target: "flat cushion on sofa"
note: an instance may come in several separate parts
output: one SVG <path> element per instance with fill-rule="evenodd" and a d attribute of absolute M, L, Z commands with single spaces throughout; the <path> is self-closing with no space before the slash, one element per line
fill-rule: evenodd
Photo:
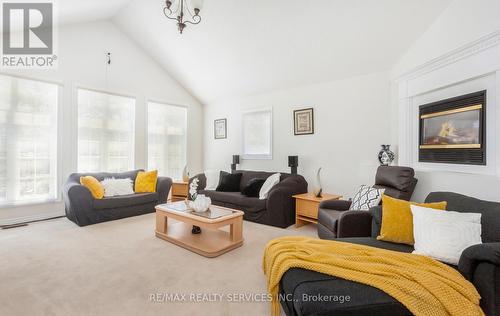
<path fill-rule="evenodd" d="M 139 171 L 135 180 L 135 184 L 134 189 L 135 193 L 152 193 L 156 191 L 156 187 L 158 176 L 158 172 L 157 170 L 154 170 L 150 171 Z"/>
<path fill-rule="evenodd" d="M 101 199 L 103 198 L 105 193 L 103 185 L 94 177 L 92 176 L 84 176 L 80 177 L 80 184 L 86 187 L 90 192 L 94 199 Z"/>
<path fill-rule="evenodd" d="M 110 209 L 124 207 L 128 206 L 145 204 L 153 202 L 158 201 L 158 193 L 154 192 L 155 193 L 138 193 L 127 195 L 108 197 L 98 200 L 94 200 L 94 209 Z"/>
<path fill-rule="evenodd" d="M 414 205 L 441 210 L 445 210 L 447 204 L 445 201 L 432 203 L 416 203 L 390 197 L 386 195 L 382 195 L 382 220 L 380 234 L 377 239 L 390 242 L 401 243 L 412 245 L 414 244 L 413 227 L 413 218 L 410 206 Z"/>
<path fill-rule="evenodd" d="M 130 171 L 113 173 L 107 172 L 84 173 L 73 173 L 70 175 L 68 180 L 72 180 L 76 182 L 79 182 L 80 177 L 83 176 L 92 176 L 98 180 L 98 181 L 102 181 L 106 178 L 111 178 L 120 179 L 129 178 L 135 181 L 137 174 L 140 171 L 144 171 L 141 169 L 137 169 L 139 170 L 134 170 Z"/>
<path fill-rule="evenodd" d="M 281 178 L 281 174 L 280 173 L 276 173 L 266 179 L 261 188 L 259 192 L 259 198 L 265 200 L 263 199 L 267 199 L 269 194 L 273 187 L 279 183 Z"/>
<path fill-rule="evenodd" d="M 270 176 L 274 174 L 274 172 L 255 171 L 243 170 L 239 170 L 235 172 L 237 173 L 241 173 L 242 175 L 240 186 L 240 190 L 238 191 L 242 191 L 244 187 L 248 184 L 248 182 L 255 178 L 266 179 Z"/>
<path fill-rule="evenodd" d="M 246 196 L 249 197 L 259 197 L 259 193 L 262 186 L 266 180 L 264 179 L 257 178 L 250 180 L 247 184 L 243 189 L 241 193 Z"/>
<path fill-rule="evenodd" d="M 482 243 L 481 236 L 481 214 L 449 211 L 443 212 L 437 211 L 433 209 L 412 205 L 411 208 L 413 219 L 414 229 L 415 249 L 414 253 L 427 256 L 443 262 L 458 265 L 461 256 L 463 251 L 471 246 Z"/>
<path fill-rule="evenodd" d="M 240 173 L 231 174 L 227 172 L 221 171 L 220 174 L 219 183 L 216 189 L 216 191 L 227 192 L 240 192 L 240 185 L 242 174 Z"/>
<path fill-rule="evenodd" d="M 215 190 L 217 187 L 219 183 L 220 179 L 220 171 L 216 170 L 206 170 L 204 173 L 206 179 L 205 188 L 207 190 Z"/>
<path fill-rule="evenodd" d="M 482 235 L 482 240 L 484 243 L 491 242 L 500 242 L 500 217 L 500 203 L 498 202 L 487 201 L 451 192 L 432 192 L 426 197 L 426 202 L 444 201 L 448 201 L 447 209 L 448 211 L 481 213 Z"/>
<path fill-rule="evenodd" d="M 133 182 L 130 178 L 122 179 L 111 178 L 107 178 L 100 182 L 104 188 L 104 196 L 107 197 L 133 194 L 134 192 L 133 186 Z"/>
<path fill-rule="evenodd" d="M 380 204 L 381 198 L 385 191 L 385 189 L 374 188 L 370 186 L 366 185 L 361 185 L 356 193 L 352 199 L 352 202 L 348 210 L 358 210 L 367 211 L 371 208 L 376 206 Z"/>

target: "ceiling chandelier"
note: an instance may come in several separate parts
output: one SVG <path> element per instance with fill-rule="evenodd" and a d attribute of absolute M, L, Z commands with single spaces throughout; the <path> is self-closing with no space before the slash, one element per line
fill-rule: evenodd
<path fill-rule="evenodd" d="M 193 0 L 189 1 L 185 0 L 167 0 L 164 7 L 163 11 L 166 17 L 173 20 L 176 20 L 179 32 L 182 34 L 185 27 L 189 24 L 197 24 L 201 22 L 201 16 L 199 15 L 202 5 L 203 0 Z M 190 9 L 188 2 L 190 2 L 192 10 Z"/>

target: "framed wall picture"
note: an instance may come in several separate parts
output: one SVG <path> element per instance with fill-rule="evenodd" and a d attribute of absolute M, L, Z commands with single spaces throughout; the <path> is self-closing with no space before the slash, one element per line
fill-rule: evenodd
<path fill-rule="evenodd" d="M 217 139 L 226 139 L 227 137 L 227 119 L 217 119 L 215 120 L 214 121 L 214 138 Z"/>
<path fill-rule="evenodd" d="M 308 108 L 306 109 L 294 110 L 294 135 L 301 135 L 314 134 L 314 112 L 313 108 Z"/>

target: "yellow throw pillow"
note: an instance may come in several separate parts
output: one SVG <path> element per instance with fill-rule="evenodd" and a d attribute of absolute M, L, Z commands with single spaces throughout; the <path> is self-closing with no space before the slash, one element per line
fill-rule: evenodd
<path fill-rule="evenodd" d="M 104 196 L 104 188 L 100 182 L 94 177 L 90 176 L 83 176 L 81 177 L 80 178 L 80 183 L 87 188 L 88 188 L 92 195 L 95 199 L 102 199 Z"/>
<path fill-rule="evenodd" d="M 157 176 L 157 170 L 147 172 L 141 171 L 138 172 L 135 182 L 135 192 L 138 193 L 147 193 L 156 192 Z"/>
<path fill-rule="evenodd" d="M 383 194 L 382 199 L 382 221 L 380 234 L 376 239 L 390 242 L 414 245 L 413 224 L 413 218 L 410 205 L 414 205 L 441 210 L 445 210 L 448 202 L 424 203 L 415 203 L 393 198 Z"/>

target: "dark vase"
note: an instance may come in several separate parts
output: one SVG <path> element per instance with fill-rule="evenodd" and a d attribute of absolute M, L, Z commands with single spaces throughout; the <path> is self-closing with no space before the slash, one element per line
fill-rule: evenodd
<path fill-rule="evenodd" d="M 395 157 L 395 153 L 390 150 L 390 145 L 381 145 L 382 149 L 380 151 L 378 155 L 378 159 L 381 165 L 387 166 L 391 164 Z"/>

